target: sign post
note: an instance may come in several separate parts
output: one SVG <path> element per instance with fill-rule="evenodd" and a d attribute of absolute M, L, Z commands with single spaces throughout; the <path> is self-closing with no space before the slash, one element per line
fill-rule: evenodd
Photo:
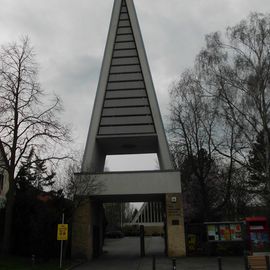
<path fill-rule="evenodd" d="M 62 268 L 63 254 L 63 241 L 67 241 L 68 239 L 68 224 L 64 224 L 64 212 L 62 215 L 62 224 L 58 224 L 57 239 L 59 241 L 61 241 L 60 254 L 60 269 Z"/>

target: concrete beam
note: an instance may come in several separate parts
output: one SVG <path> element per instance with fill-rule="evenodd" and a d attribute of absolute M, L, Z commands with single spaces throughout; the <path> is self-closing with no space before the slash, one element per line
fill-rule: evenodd
<path fill-rule="evenodd" d="M 113 172 L 93 174 L 87 173 L 82 173 L 76 174 L 76 180 L 78 187 L 78 195 L 83 196 L 104 196 L 139 195 L 154 195 L 158 194 L 163 195 L 167 193 L 172 193 L 176 192 L 181 193 L 180 172 L 178 171 L 139 171 L 137 172 Z M 94 184 L 95 188 L 92 188 Z"/>

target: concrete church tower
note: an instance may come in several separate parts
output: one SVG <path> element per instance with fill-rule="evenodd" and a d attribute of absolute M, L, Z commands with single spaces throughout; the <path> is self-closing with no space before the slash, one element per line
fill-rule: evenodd
<path fill-rule="evenodd" d="M 128 0 L 126 1 L 115 1 L 104 58 L 101 71 L 89 132 L 83 163 L 83 171 L 103 171 L 106 154 L 128 154 L 157 153 L 158 155 L 161 169 L 172 169 L 173 167 L 171 162 L 167 143 L 159 109 L 151 75 L 142 38 L 134 6 L 133 1 Z"/>
<path fill-rule="evenodd" d="M 102 237 L 98 227 L 102 226 L 100 218 L 97 214 L 103 202 L 125 201 L 159 201 L 165 204 L 167 250 L 169 256 L 185 256 L 184 224 L 181 195 L 180 173 L 173 170 L 167 141 L 156 96 L 133 0 L 115 0 L 112 15 L 107 42 L 88 135 L 82 166 L 82 172 L 77 175 L 78 184 L 83 179 L 90 182 L 93 178 L 103 186 L 89 195 L 82 188 L 79 196 L 87 198 L 87 203 L 76 212 L 73 227 L 73 254 L 80 253 L 91 258 L 99 241 L 94 239 L 97 232 Z M 142 154 L 144 153 L 157 153 L 159 160 L 160 170 L 155 171 L 107 173 L 103 171 L 106 155 L 126 154 Z"/>

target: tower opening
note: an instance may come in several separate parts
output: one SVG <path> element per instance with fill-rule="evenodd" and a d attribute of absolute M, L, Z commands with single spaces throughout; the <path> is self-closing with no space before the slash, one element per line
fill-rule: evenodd
<path fill-rule="evenodd" d="M 157 154 L 138 154 L 136 155 L 110 155 L 106 157 L 105 168 L 106 171 L 146 171 L 159 170 L 159 164 Z"/>

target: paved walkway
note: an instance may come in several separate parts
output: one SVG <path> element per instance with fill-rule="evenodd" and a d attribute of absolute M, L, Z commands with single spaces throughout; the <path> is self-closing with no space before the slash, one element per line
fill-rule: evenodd
<path fill-rule="evenodd" d="M 122 239 L 114 239 L 106 240 L 104 248 L 104 254 L 99 259 L 95 260 L 76 268 L 76 270 L 152 270 L 152 256 L 156 255 L 156 270 L 172 270 L 172 261 L 163 255 L 164 247 L 164 238 L 152 237 L 146 238 L 145 248 L 147 257 L 140 259 L 139 238 L 132 238 L 126 237 Z M 177 270 L 218 270 L 217 258 L 213 257 L 208 258 L 204 257 L 197 258 L 188 257 L 190 258 L 181 258 L 177 259 Z M 239 257 L 228 257 L 222 258 L 223 262 L 223 270 L 244 270 L 243 258 Z"/>

